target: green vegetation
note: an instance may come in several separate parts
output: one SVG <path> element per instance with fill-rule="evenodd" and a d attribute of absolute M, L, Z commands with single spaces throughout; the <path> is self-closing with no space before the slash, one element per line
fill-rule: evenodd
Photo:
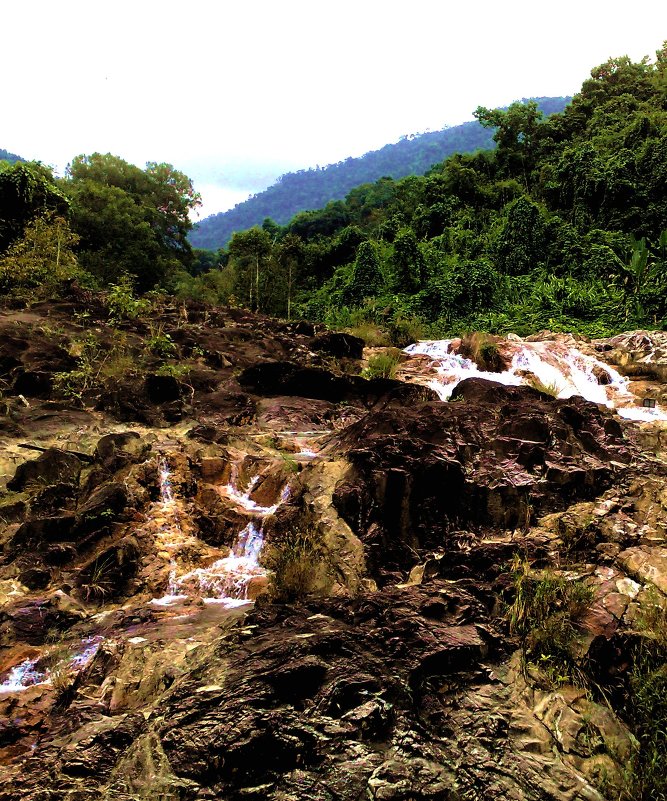
<path fill-rule="evenodd" d="M 175 280 L 180 271 L 198 268 L 203 260 L 196 258 L 187 239 L 191 226 L 188 212 L 199 204 L 199 198 L 187 177 L 167 164 L 148 163 L 144 171 L 112 155 L 93 154 L 74 158 L 65 178 L 56 178 L 48 167 L 34 162 L 0 162 L 0 293 L 20 294 L 35 288 L 44 296 L 57 294 L 62 282 L 72 279 L 89 286 L 116 286 L 116 295 L 132 282 L 141 293 Z"/>
<path fill-rule="evenodd" d="M 572 653 L 578 635 L 577 621 L 590 606 L 593 598 L 593 590 L 580 581 L 570 580 L 550 570 L 535 571 L 527 561 L 516 558 L 512 565 L 513 579 L 513 600 L 507 611 L 510 634 L 519 636 L 524 660 L 538 665 L 551 682 L 569 681 L 581 677 L 581 672 Z"/>
<path fill-rule="evenodd" d="M 225 212 L 214 215 L 202 221 L 192 233 L 190 239 L 196 247 L 215 250 L 226 246 L 235 232 L 261 225 L 267 217 L 283 225 L 300 212 L 325 206 L 328 202 L 343 199 L 349 191 L 360 185 L 388 177 L 396 180 L 409 175 L 421 175 L 433 166 L 454 153 L 469 153 L 493 147 L 492 134 L 474 121 L 437 131 L 403 136 L 400 140 L 357 158 L 348 158 L 338 163 L 282 175 L 272 186 Z M 562 111 L 570 98 L 535 98 L 536 102 L 545 115 Z"/>
<path fill-rule="evenodd" d="M 109 154 L 76 157 L 62 179 L 41 164 L 0 162 L 0 293 L 18 293 L 27 299 L 58 294 L 60 285 L 72 279 L 85 286 L 111 288 L 112 317 L 117 321 L 144 314 L 137 293 L 159 288 L 183 298 L 240 306 L 288 319 L 303 317 L 335 327 L 385 332 L 388 343 L 401 348 L 418 338 L 470 331 L 526 334 L 539 329 L 570 330 L 601 336 L 629 329 L 667 325 L 667 45 L 654 62 L 615 58 L 594 69 L 570 104 L 545 105 L 546 119 L 535 101 L 518 102 L 505 109 L 477 108 L 475 127 L 495 148 L 455 154 L 434 164 L 446 151 L 413 157 L 410 170 L 429 168 L 426 174 L 403 177 L 385 168 L 376 182 L 359 185 L 320 209 L 272 219 L 232 235 L 227 249 L 214 253 L 190 248 L 190 212 L 200 201 L 188 178 L 167 164 L 148 163 L 143 170 Z M 490 340 L 478 356 L 489 369 L 498 369 L 499 358 Z M 404 150 L 436 139 L 429 134 L 394 146 Z M 331 197 L 341 196 L 339 185 L 330 181 Z"/>
<path fill-rule="evenodd" d="M 625 713 L 632 725 L 638 740 L 639 746 L 630 764 L 625 786 L 619 794 L 620 801 L 667 801 L 667 716 L 667 609 L 656 590 L 645 595 L 636 625 L 642 636 L 633 649 L 629 687 Z"/>
<path fill-rule="evenodd" d="M 400 352 L 390 349 L 381 353 L 375 354 L 369 358 L 368 364 L 363 373 L 364 377 L 369 378 L 394 378 L 398 364 L 400 363 Z"/>
<path fill-rule="evenodd" d="M 320 534 L 313 527 L 295 526 L 274 542 L 266 559 L 266 565 L 273 573 L 271 593 L 274 600 L 285 602 L 298 601 L 317 591 L 322 589 L 326 573 L 326 561 Z"/>
<path fill-rule="evenodd" d="M 667 47 L 652 61 L 617 57 L 594 69 L 568 107 L 544 119 L 535 102 L 517 103 L 504 110 L 477 109 L 478 124 L 493 137 L 496 149 L 455 155 L 431 167 L 424 176 L 387 177 L 353 188 L 343 200 L 333 200 L 317 211 L 302 211 L 282 226 L 269 219 L 249 231 L 232 235 L 228 250 L 217 254 L 218 299 L 285 317 L 301 316 L 341 328 L 363 325 L 389 330 L 398 322 L 427 336 L 444 336 L 466 330 L 526 334 L 545 328 L 602 336 L 636 327 L 663 327 L 667 322 L 667 115 L 665 108 Z M 216 288 L 202 276 L 179 284 L 180 293 L 211 296 Z M 289 275 L 281 249 L 290 237 Z"/>

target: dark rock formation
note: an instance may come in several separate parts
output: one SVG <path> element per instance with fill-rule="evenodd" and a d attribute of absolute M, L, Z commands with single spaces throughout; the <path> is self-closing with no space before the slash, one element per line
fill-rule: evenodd
<path fill-rule="evenodd" d="M 596 497 L 609 488 L 614 477 L 626 471 L 630 456 L 618 424 L 608 413 L 578 397 L 559 402 L 526 387 L 508 387 L 481 379 L 468 379 L 457 386 L 452 403 L 388 408 L 369 414 L 345 430 L 341 442 L 354 466 L 337 488 L 333 500 L 340 514 L 367 545 L 371 564 L 394 570 L 404 568 L 414 548 L 449 547 L 458 530 L 524 529 L 539 512 L 563 507 L 577 499 Z"/>

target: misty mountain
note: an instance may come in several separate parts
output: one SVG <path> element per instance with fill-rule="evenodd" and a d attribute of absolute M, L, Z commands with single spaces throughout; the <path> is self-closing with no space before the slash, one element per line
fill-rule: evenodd
<path fill-rule="evenodd" d="M 343 199 L 350 190 L 362 184 L 375 181 L 384 176 L 397 179 L 410 175 L 422 175 L 431 167 L 454 153 L 465 153 L 494 147 L 493 130 L 483 127 L 476 121 L 472 121 L 437 131 L 406 136 L 377 150 L 327 166 L 287 173 L 277 179 L 274 184 L 231 209 L 211 216 L 201 221 L 189 236 L 194 247 L 216 250 L 226 245 L 234 232 L 260 225 L 268 217 L 281 225 L 285 224 L 299 211 L 322 208 L 331 200 Z M 566 97 L 534 98 L 545 116 L 562 111 L 572 98 Z"/>
<path fill-rule="evenodd" d="M 8 151 L 4 149 L 0 148 L 0 161 L 6 161 L 11 164 L 15 163 L 19 161 L 25 161 L 22 157 Z"/>

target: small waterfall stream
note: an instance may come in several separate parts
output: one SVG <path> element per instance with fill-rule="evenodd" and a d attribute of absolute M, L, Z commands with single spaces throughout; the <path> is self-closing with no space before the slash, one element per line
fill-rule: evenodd
<path fill-rule="evenodd" d="M 285 484 L 278 499 L 273 505 L 263 506 L 254 501 L 251 496 L 260 479 L 259 474 L 251 478 L 246 489 L 242 491 L 238 485 L 239 476 L 238 466 L 233 464 L 231 480 L 221 490 L 233 503 L 260 519 L 251 521 L 238 533 L 230 553 L 205 567 L 198 567 L 180 574 L 175 558 L 171 559 L 167 594 L 151 601 L 152 605 L 165 607 L 192 599 L 199 599 L 205 604 L 219 604 L 232 608 L 250 603 L 254 598 L 253 590 L 263 584 L 268 572 L 260 563 L 260 556 L 265 541 L 261 522 L 266 516 L 274 514 L 277 510 L 290 496 L 289 484 Z M 162 512 L 172 512 L 172 526 L 180 527 L 177 516 L 173 511 L 177 503 L 174 497 L 169 469 L 163 460 L 159 467 Z M 171 547 L 168 539 L 164 544 L 167 550 Z"/>
<path fill-rule="evenodd" d="M 46 662 L 56 646 L 37 657 L 26 660 L 10 669 L 0 686 L 0 693 L 9 693 L 21 691 L 33 686 L 50 684 L 53 675 L 60 672 L 77 673 L 88 666 L 97 652 L 103 639 L 100 635 L 83 639 L 79 647 L 69 654 L 63 657 L 50 667 L 41 667 L 40 663 Z"/>
<path fill-rule="evenodd" d="M 452 340 L 421 341 L 406 348 L 405 352 L 412 356 L 422 355 L 428 357 L 437 376 L 425 382 L 444 401 L 448 401 L 457 384 L 466 378 L 477 377 L 501 383 L 510 386 L 531 385 L 535 380 L 554 391 L 560 399 L 579 395 L 590 401 L 615 409 L 618 414 L 629 419 L 648 421 L 657 420 L 667 420 L 667 412 L 659 407 L 651 409 L 638 406 L 635 397 L 629 389 L 629 381 L 609 365 L 562 343 L 553 341 L 537 342 L 520 342 L 508 341 L 503 345 L 513 355 L 509 369 L 501 372 L 481 371 L 473 361 L 452 351 Z M 600 383 L 598 376 L 605 376 L 605 383 Z"/>

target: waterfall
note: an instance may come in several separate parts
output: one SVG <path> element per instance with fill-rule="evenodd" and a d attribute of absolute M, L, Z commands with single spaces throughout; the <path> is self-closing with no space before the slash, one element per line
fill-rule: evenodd
<path fill-rule="evenodd" d="M 206 604 L 220 604 L 231 608 L 252 602 L 254 585 L 260 585 L 268 574 L 259 561 L 264 542 L 262 523 L 252 520 L 237 535 L 230 553 L 205 567 L 200 567 L 178 574 L 178 565 L 175 559 L 171 560 L 167 594 L 150 602 L 157 606 L 167 606 L 191 599 L 199 599 Z M 285 484 L 277 501 L 272 506 L 263 506 L 252 500 L 251 495 L 260 480 L 260 475 L 252 477 L 245 492 L 238 487 L 238 466 L 233 464 L 231 481 L 223 488 L 224 493 L 237 505 L 261 519 L 276 512 L 280 505 L 290 498 L 289 484 Z M 176 506 L 177 502 L 173 494 L 170 473 L 165 461 L 158 464 L 163 511 Z"/>
<path fill-rule="evenodd" d="M 466 378 L 477 377 L 501 383 L 509 386 L 530 385 L 536 382 L 552 389 L 559 399 L 579 395 L 592 402 L 605 405 L 616 410 L 621 416 L 637 420 L 667 420 L 667 414 L 660 408 L 650 409 L 637 406 L 629 387 L 629 379 L 622 376 L 611 366 L 574 348 L 555 341 L 531 342 L 519 342 L 508 340 L 503 347 L 512 357 L 511 365 L 507 370 L 500 372 L 481 371 L 473 361 L 451 351 L 452 340 L 422 341 L 405 348 L 405 352 L 410 355 L 424 355 L 429 357 L 436 376 L 424 382 L 436 392 L 441 400 L 447 401 L 458 383 Z M 598 375 L 606 375 L 606 384 L 599 384 Z"/>

